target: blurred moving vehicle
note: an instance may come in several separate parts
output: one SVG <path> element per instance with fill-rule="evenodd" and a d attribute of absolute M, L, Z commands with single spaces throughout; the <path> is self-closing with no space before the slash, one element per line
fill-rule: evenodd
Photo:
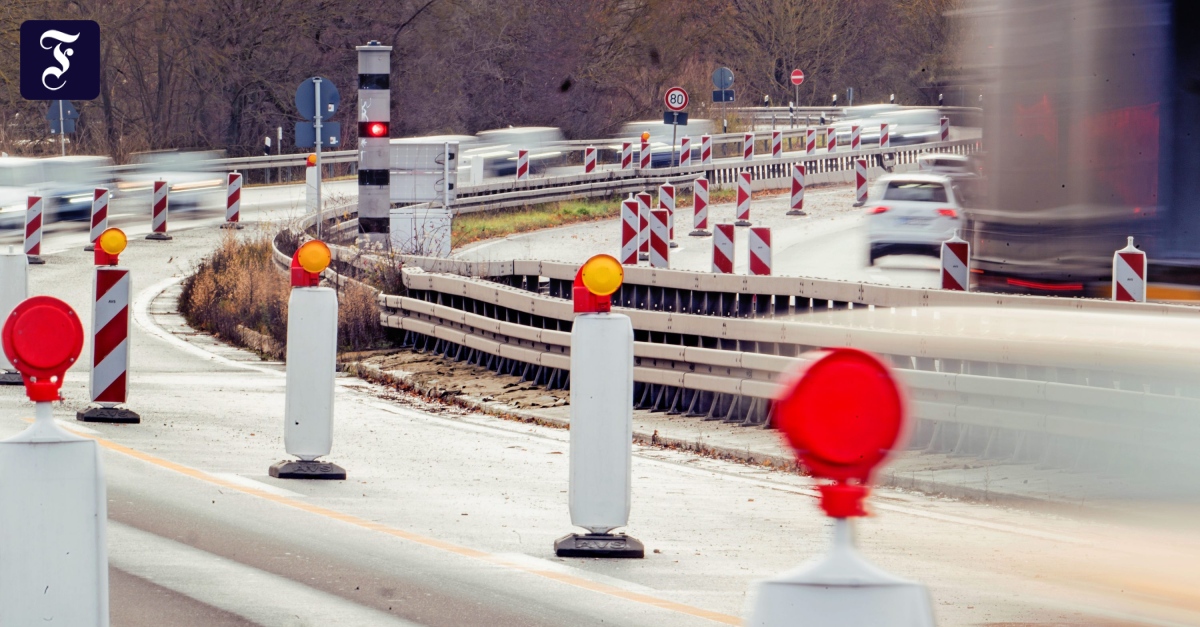
<path fill-rule="evenodd" d="M 220 208 L 224 206 L 224 174 L 212 161 L 224 157 L 222 151 L 201 151 L 169 150 L 133 154 L 132 160 L 136 167 L 120 177 L 118 188 L 123 196 L 135 195 L 151 197 L 153 181 L 165 180 L 170 186 L 169 207 L 173 210 Z"/>
<path fill-rule="evenodd" d="M 6 156 L 0 159 L 0 228 L 18 228 L 23 226 L 28 196 L 36 194 L 42 182 L 42 171 L 38 159 Z"/>
<path fill-rule="evenodd" d="M 104 187 L 116 192 L 112 170 L 113 162 L 111 158 L 98 156 L 64 156 L 40 159 L 44 181 L 41 188 L 41 192 L 44 198 L 44 212 L 53 219 L 89 219 L 95 187 Z"/>
<path fill-rule="evenodd" d="M 917 158 L 917 170 L 922 173 L 941 174 L 953 178 L 978 176 L 979 163 L 971 156 L 943 153 L 930 153 L 921 155 Z"/>
<path fill-rule="evenodd" d="M 940 140 L 940 120 L 941 114 L 937 108 L 927 107 L 902 107 L 884 104 L 848 108 L 844 111 L 856 110 L 856 117 L 848 117 L 837 122 L 832 125 L 838 138 L 839 147 L 849 147 L 853 126 L 860 126 L 860 141 L 864 146 L 878 147 L 882 123 L 889 124 L 890 143 L 894 146 L 911 145 Z"/>
<path fill-rule="evenodd" d="M 956 229 L 960 228 L 960 215 L 963 208 L 952 180 L 945 175 L 912 173 L 886 175 L 879 178 L 869 194 L 866 222 L 868 245 L 868 265 L 873 265 L 878 258 L 896 254 L 912 254 L 939 257 L 941 243 L 953 236 Z"/>
<path fill-rule="evenodd" d="M 516 172 L 518 150 L 529 150 L 530 174 L 543 172 L 549 167 L 560 165 L 565 160 L 559 145 L 565 138 L 560 129 L 553 127 L 512 127 L 510 128 L 482 131 L 477 134 L 471 148 L 463 150 L 461 165 L 470 163 L 473 156 L 483 158 L 486 177 L 514 176 Z"/>
<path fill-rule="evenodd" d="M 651 168 L 664 168 L 679 163 L 681 138 L 686 135 L 690 138 L 694 158 L 698 157 L 700 145 L 699 138 L 703 135 L 712 135 L 716 128 L 712 120 L 704 119 L 692 119 L 687 126 L 682 126 L 674 129 L 672 125 L 665 124 L 660 120 L 640 121 L 625 123 L 614 139 L 633 142 L 634 163 L 640 163 L 641 134 L 647 131 L 650 135 Z M 619 154 L 621 147 L 620 143 L 607 147 Z"/>

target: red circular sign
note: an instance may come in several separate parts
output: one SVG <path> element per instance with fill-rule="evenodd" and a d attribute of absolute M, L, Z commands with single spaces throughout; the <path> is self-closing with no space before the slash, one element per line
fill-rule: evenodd
<path fill-rule="evenodd" d="M 47 296 L 35 296 L 20 303 L 12 312 L 3 327 L 2 341 L 5 354 L 16 369 L 26 376 L 40 379 L 57 376 L 60 382 L 67 369 L 74 364 L 81 352 L 83 344 L 83 328 L 77 314 L 63 301 Z"/>
<path fill-rule="evenodd" d="M 840 348 L 830 350 L 809 366 L 782 391 L 775 404 L 774 421 L 796 453 L 799 460 L 817 477 L 841 481 L 856 480 L 865 484 L 874 470 L 902 441 L 905 412 L 903 396 L 888 367 L 872 355 L 856 349 Z"/>
<path fill-rule="evenodd" d="M 668 89 L 664 96 L 664 103 L 669 110 L 677 112 L 687 108 L 689 101 L 689 97 L 686 91 L 680 87 L 673 87 Z"/>
<path fill-rule="evenodd" d="M 799 85 L 803 83 L 805 79 L 804 73 L 800 69 L 796 69 L 792 71 L 790 76 L 791 82 L 795 85 Z"/>

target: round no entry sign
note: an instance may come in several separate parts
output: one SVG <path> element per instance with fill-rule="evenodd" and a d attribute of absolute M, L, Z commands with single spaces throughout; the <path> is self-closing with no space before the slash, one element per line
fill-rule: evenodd
<path fill-rule="evenodd" d="M 677 112 L 681 111 L 687 108 L 689 101 L 689 97 L 686 91 L 680 87 L 672 87 L 665 92 L 664 101 L 665 105 L 669 110 Z"/>
<path fill-rule="evenodd" d="M 790 79 L 793 84 L 798 86 L 804 82 L 805 78 L 803 71 L 799 69 L 796 69 L 791 72 Z"/>

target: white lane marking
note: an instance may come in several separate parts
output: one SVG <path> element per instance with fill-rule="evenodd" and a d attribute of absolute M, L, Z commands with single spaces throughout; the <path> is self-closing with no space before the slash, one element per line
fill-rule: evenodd
<path fill-rule="evenodd" d="M 359 625 L 407 627 L 415 624 L 382 612 L 273 574 L 119 523 L 108 521 L 108 538 L 110 562 L 114 567 L 206 604 L 232 613 L 262 625 Z"/>
<path fill-rule="evenodd" d="M 234 473 L 209 472 L 208 474 L 233 484 L 242 486 L 252 490 L 257 490 L 280 496 L 295 498 L 305 498 L 306 495 L 283 488 Z"/>

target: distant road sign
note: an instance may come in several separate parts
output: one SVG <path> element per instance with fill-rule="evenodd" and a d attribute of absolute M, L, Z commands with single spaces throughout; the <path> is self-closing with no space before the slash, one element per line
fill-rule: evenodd
<path fill-rule="evenodd" d="M 724 89 L 722 90 L 714 90 L 712 98 L 714 103 L 720 103 L 735 102 L 735 90 L 729 89 Z"/>
<path fill-rule="evenodd" d="M 713 86 L 720 90 L 728 90 L 734 85 L 734 74 L 728 67 L 721 67 L 713 72 L 712 77 Z"/>
<path fill-rule="evenodd" d="M 664 113 L 664 124 L 671 125 L 688 125 L 688 114 L 685 112 L 676 112 L 668 111 Z"/>
<path fill-rule="evenodd" d="M 321 120 L 328 120 L 335 114 L 340 103 L 340 95 L 335 85 L 330 80 L 319 77 L 312 77 L 302 82 L 298 88 L 295 97 L 295 103 L 301 115 L 307 120 L 313 120 L 318 108 L 315 102 L 315 88 L 316 82 L 320 81 L 321 85 L 320 94 L 320 101 Z"/>
<path fill-rule="evenodd" d="M 295 123 L 295 146 L 302 148 L 315 147 L 315 123 L 306 121 Z M 321 131 L 322 139 L 321 148 L 336 148 L 340 146 L 340 122 L 323 122 Z"/>
<path fill-rule="evenodd" d="M 680 87 L 673 87 L 668 89 L 664 96 L 664 101 L 666 106 L 669 110 L 678 112 L 686 109 L 689 103 L 689 97 L 686 91 Z"/>
<path fill-rule="evenodd" d="M 50 122 L 51 134 L 73 134 L 76 129 L 76 124 L 75 120 L 79 118 L 80 114 L 70 101 L 64 100 L 52 101 L 45 117 Z M 58 111 L 61 105 L 62 111 Z"/>
<path fill-rule="evenodd" d="M 805 76 L 802 70 L 796 69 L 791 72 L 790 78 L 793 85 L 799 85 L 803 83 L 805 79 Z"/>

